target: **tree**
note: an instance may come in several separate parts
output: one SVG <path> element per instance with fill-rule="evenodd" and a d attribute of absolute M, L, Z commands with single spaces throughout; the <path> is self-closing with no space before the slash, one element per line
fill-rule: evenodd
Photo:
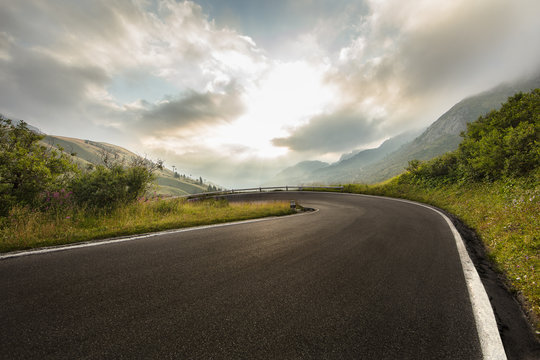
<path fill-rule="evenodd" d="M 68 156 L 60 149 L 48 148 L 38 143 L 44 136 L 32 132 L 24 121 L 20 121 L 16 125 L 10 120 L 0 115 L 0 216 L 7 215 L 11 207 L 17 203 L 25 205 L 36 206 L 42 194 L 46 191 L 57 191 L 66 187 L 77 169 Z"/>

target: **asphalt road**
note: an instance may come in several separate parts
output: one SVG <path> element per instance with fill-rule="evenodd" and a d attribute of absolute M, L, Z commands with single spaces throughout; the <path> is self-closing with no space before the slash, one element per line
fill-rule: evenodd
<path fill-rule="evenodd" d="M 481 359 L 482 354 L 472 309 L 454 237 L 445 220 L 435 212 L 416 205 L 384 199 L 325 193 L 282 193 L 265 196 L 299 200 L 302 205 L 317 208 L 317 212 L 249 223 L 173 233 L 124 242 L 0 260 L 0 359 L 50 358 L 255 359 Z"/>

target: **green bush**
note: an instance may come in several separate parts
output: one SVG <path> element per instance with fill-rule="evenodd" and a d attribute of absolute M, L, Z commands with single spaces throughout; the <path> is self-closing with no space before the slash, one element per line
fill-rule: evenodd
<path fill-rule="evenodd" d="M 84 173 L 72 181 L 71 186 L 75 202 L 81 205 L 100 208 L 105 208 L 109 209 L 131 202 L 144 195 L 150 183 L 155 179 L 151 169 L 141 166 L 125 167 L 119 164 L 108 167 L 99 164 L 93 171 Z"/>
<path fill-rule="evenodd" d="M 105 165 L 97 165 L 93 171 L 81 172 L 61 148 L 57 149 L 49 148 L 39 144 L 43 136 L 31 131 L 23 121 L 16 124 L 0 115 L 0 217 L 7 216 L 14 206 L 19 206 L 47 210 L 56 213 L 67 207 L 74 205 L 89 207 L 110 209 L 135 200 L 144 195 L 154 178 L 154 170 L 162 167 L 162 161 L 155 164 L 144 158 L 135 158 L 126 166 L 122 163 L 113 163 L 106 152 L 103 161 Z"/>
<path fill-rule="evenodd" d="M 38 206 L 43 197 L 42 194 L 46 192 L 57 192 L 65 188 L 71 179 L 77 172 L 76 168 L 68 157 L 61 151 L 40 145 L 39 141 L 44 137 L 31 131 L 25 122 L 21 121 L 16 125 L 10 120 L 0 115 L 0 216 L 6 216 L 13 205 L 18 204 L 25 206 Z"/>

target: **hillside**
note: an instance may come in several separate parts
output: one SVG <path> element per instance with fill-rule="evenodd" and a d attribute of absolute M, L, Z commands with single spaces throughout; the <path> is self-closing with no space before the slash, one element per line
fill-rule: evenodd
<path fill-rule="evenodd" d="M 319 161 L 304 161 L 292 166 L 287 168 L 278 173 L 268 184 L 274 185 L 293 184 L 301 184 L 305 182 L 311 176 L 314 171 L 327 167 L 329 164 L 325 162 Z"/>
<path fill-rule="evenodd" d="M 111 144 L 67 137 L 46 135 L 42 143 L 48 146 L 59 146 L 63 148 L 66 153 L 72 155 L 72 160 L 84 169 L 91 164 L 92 165 L 102 164 L 102 157 L 105 152 L 109 156 L 119 161 L 128 160 L 138 155 L 120 146 Z M 156 194 L 165 195 L 185 195 L 203 192 L 208 190 L 208 185 L 189 178 L 176 175 L 168 169 L 156 170 L 157 180 Z"/>
<path fill-rule="evenodd" d="M 347 154 L 343 154 L 338 162 L 331 164 L 319 161 L 304 161 L 283 170 L 274 177 L 269 183 L 274 185 L 293 184 L 328 183 L 339 182 L 344 178 L 353 179 L 359 171 L 368 165 L 382 159 L 419 135 L 420 131 L 410 131 L 391 138 L 382 143 L 379 147 L 373 149 L 357 150 Z"/>
<path fill-rule="evenodd" d="M 340 161 L 325 168 L 314 171 L 312 175 L 316 178 L 320 178 L 324 183 L 330 183 L 343 182 L 343 179 L 354 179 L 366 168 L 372 164 L 382 161 L 389 155 L 397 151 L 401 151 L 402 147 L 417 137 L 421 131 L 410 131 L 391 138 L 387 140 L 377 148 L 373 149 L 369 149 L 361 151 L 350 157 Z"/>
<path fill-rule="evenodd" d="M 440 117 L 417 138 L 397 151 L 391 154 L 386 158 L 367 167 L 353 179 L 355 182 L 376 183 L 390 178 L 403 172 L 410 160 L 428 160 L 457 148 L 462 139 L 460 133 L 467 130 L 467 123 L 471 123 L 490 111 L 499 109 L 507 98 L 520 91 L 527 92 L 540 86 L 540 75 L 531 80 L 499 85 L 493 89 L 465 99 L 455 105 Z"/>
<path fill-rule="evenodd" d="M 540 75 L 529 79 L 500 85 L 492 89 L 467 98 L 456 104 L 443 114 L 422 133 L 408 133 L 389 139 L 378 148 L 344 154 L 339 161 L 325 167 L 320 167 L 303 174 L 300 183 L 325 183 L 329 184 L 354 182 L 355 183 L 376 183 L 386 180 L 403 172 L 409 161 L 415 159 L 425 161 L 456 149 L 462 140 L 460 133 L 466 130 L 466 124 L 475 121 L 480 116 L 497 109 L 506 101 L 508 97 L 520 91 L 527 92 L 540 86 Z"/>

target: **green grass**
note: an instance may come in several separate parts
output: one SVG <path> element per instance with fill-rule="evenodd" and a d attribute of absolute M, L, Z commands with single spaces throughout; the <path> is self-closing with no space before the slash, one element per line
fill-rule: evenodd
<path fill-rule="evenodd" d="M 540 186 L 538 178 L 534 177 L 524 179 L 499 181 L 491 183 L 440 184 L 435 186 L 400 184 L 397 178 L 382 184 L 374 185 L 346 185 L 344 191 L 348 192 L 404 198 L 434 205 L 455 215 L 476 232 L 485 246 L 488 255 L 498 270 L 505 275 L 512 290 L 523 295 L 526 301 L 525 305 L 535 324 L 536 329 L 540 331 L 540 273 Z"/>
<path fill-rule="evenodd" d="M 14 207 L 7 218 L 0 219 L 0 252 L 3 252 L 70 243 L 172 229 L 266 217 L 287 215 L 293 213 L 288 202 L 231 203 L 226 201 L 204 200 L 206 201 L 189 202 L 184 199 L 141 201 L 108 211 L 100 211 L 88 209 L 63 209 L 55 211 L 38 211 L 23 207 Z"/>

